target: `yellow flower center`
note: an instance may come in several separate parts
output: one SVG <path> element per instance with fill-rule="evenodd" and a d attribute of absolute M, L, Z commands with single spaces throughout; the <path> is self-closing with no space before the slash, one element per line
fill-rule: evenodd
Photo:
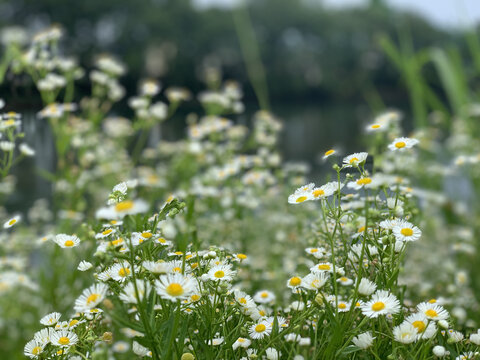
<path fill-rule="evenodd" d="M 363 226 L 358 229 L 358 233 L 361 233 L 365 231 L 365 226 Z"/>
<path fill-rule="evenodd" d="M 316 248 L 313 249 L 312 250 L 311 248 L 310 253 L 314 253 L 318 252 L 318 249 Z"/>
<path fill-rule="evenodd" d="M 261 316 L 265 316 L 266 314 L 267 313 L 263 310 L 259 310 L 259 315 Z"/>
<path fill-rule="evenodd" d="M 348 281 L 348 278 L 344 277 L 342 277 L 339 279 L 341 282 L 345 282 Z"/>
<path fill-rule="evenodd" d="M 316 267 L 320 270 L 330 270 L 330 268 L 331 268 L 329 264 L 321 264 Z"/>
<path fill-rule="evenodd" d="M 292 277 L 289 282 L 290 285 L 293 286 L 297 286 L 301 284 L 301 278 L 297 277 Z"/>
<path fill-rule="evenodd" d="M 182 271 L 183 270 L 179 267 L 175 267 L 171 270 L 173 270 L 173 272 L 181 273 Z"/>
<path fill-rule="evenodd" d="M 119 212 L 127 211 L 133 208 L 134 204 L 134 202 L 129 200 L 121 202 L 120 202 L 115 205 L 115 209 L 118 213 Z"/>
<path fill-rule="evenodd" d="M 74 319 L 70 321 L 69 325 L 70 327 L 76 325 L 78 322 L 78 320 Z"/>
<path fill-rule="evenodd" d="M 247 255 L 240 253 L 241 254 L 237 254 L 237 258 L 241 260 L 243 260 L 247 259 Z"/>
<path fill-rule="evenodd" d="M 429 300 L 428 303 L 432 304 L 437 302 L 437 300 L 433 298 Z"/>
<path fill-rule="evenodd" d="M 380 311 L 384 309 L 385 308 L 385 304 L 382 302 L 378 302 L 374 303 L 371 307 L 371 309 L 374 311 Z"/>
<path fill-rule="evenodd" d="M 198 301 L 200 298 L 200 296 L 196 294 L 195 294 L 191 296 L 191 300 L 194 301 Z"/>
<path fill-rule="evenodd" d="M 296 201 L 298 203 L 305 202 L 303 201 L 307 200 L 307 197 L 305 196 L 301 196 L 297 198 Z"/>
<path fill-rule="evenodd" d="M 329 150 L 325 152 L 325 156 L 327 156 L 332 155 L 335 151 L 336 150 L 333 149 Z"/>
<path fill-rule="evenodd" d="M 167 286 L 166 291 L 170 296 L 179 296 L 183 294 L 184 292 L 184 290 L 181 284 L 177 283 L 171 283 L 171 284 Z"/>
<path fill-rule="evenodd" d="M 41 347 L 37 346 L 33 348 L 31 353 L 34 355 L 37 355 L 41 353 L 42 349 Z"/>
<path fill-rule="evenodd" d="M 396 142 L 395 145 L 396 148 L 400 149 L 405 147 L 406 145 L 406 143 L 402 141 L 398 142 Z"/>
<path fill-rule="evenodd" d="M 179 251 L 175 252 L 175 255 L 183 255 L 183 252 Z"/>
<path fill-rule="evenodd" d="M 99 297 L 101 295 L 97 294 L 94 293 L 90 295 L 87 299 L 87 304 L 89 304 L 96 301 Z"/>
<path fill-rule="evenodd" d="M 71 240 L 67 240 L 66 242 L 65 240 L 64 246 L 69 247 L 70 247 L 74 246 L 74 242 Z"/>
<path fill-rule="evenodd" d="M 341 309 L 346 309 L 347 307 L 348 306 L 344 303 L 340 303 L 339 305 L 338 303 L 338 308 Z"/>
<path fill-rule="evenodd" d="M 266 292 L 262 292 L 261 295 L 262 298 L 268 298 L 269 294 Z"/>
<path fill-rule="evenodd" d="M 108 229 L 104 231 L 103 230 L 102 235 L 106 235 L 110 234 L 113 230 L 112 229 Z"/>
<path fill-rule="evenodd" d="M 424 322 L 419 320 L 415 321 L 412 324 L 417 330 L 418 333 L 421 333 L 425 331 L 426 326 Z"/>
<path fill-rule="evenodd" d="M 58 341 L 61 345 L 68 345 L 70 343 L 70 339 L 67 337 L 60 337 Z"/>
<path fill-rule="evenodd" d="M 366 185 L 371 183 L 372 181 L 372 179 L 368 177 L 359 179 L 356 181 L 357 185 Z"/>
<path fill-rule="evenodd" d="M 402 228 L 400 232 L 402 235 L 407 236 L 412 236 L 413 234 L 413 230 L 410 228 Z"/>
<path fill-rule="evenodd" d="M 122 277 L 125 277 L 129 275 L 130 273 L 131 272 L 129 268 L 122 268 L 118 271 L 118 275 Z"/>
<path fill-rule="evenodd" d="M 349 163 L 352 164 L 359 161 L 360 160 L 356 157 L 354 157 L 350 159 Z"/>
<path fill-rule="evenodd" d="M 8 226 L 9 224 L 10 226 L 16 223 L 18 221 L 16 219 L 12 219 L 8 222 Z"/>
<path fill-rule="evenodd" d="M 263 324 L 258 324 L 257 326 L 256 324 L 255 331 L 258 333 L 264 332 L 266 330 L 266 326 Z"/>
<path fill-rule="evenodd" d="M 142 237 L 147 239 L 152 237 L 153 236 L 151 232 L 143 232 L 141 235 Z"/>
<path fill-rule="evenodd" d="M 119 238 L 115 240 L 110 242 L 110 243 L 112 246 L 116 246 L 120 245 L 123 241 L 123 239 L 121 238 Z"/>
<path fill-rule="evenodd" d="M 224 271 L 220 270 L 219 270 L 215 272 L 214 275 L 217 278 L 223 278 L 225 275 Z"/>
<path fill-rule="evenodd" d="M 375 124 L 370 127 L 373 129 L 377 129 L 381 127 L 381 125 L 377 124 Z"/>
<path fill-rule="evenodd" d="M 318 190 L 314 190 L 313 193 L 314 197 L 317 197 L 325 195 L 325 194 L 324 190 L 320 189 L 316 189 Z"/>
<path fill-rule="evenodd" d="M 430 317 L 434 318 L 438 316 L 438 314 L 435 310 L 431 309 L 429 309 L 425 311 L 425 314 L 429 317 Z"/>

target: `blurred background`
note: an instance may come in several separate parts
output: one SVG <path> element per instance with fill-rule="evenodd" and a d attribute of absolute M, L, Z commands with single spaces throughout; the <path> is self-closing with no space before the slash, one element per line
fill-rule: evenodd
<path fill-rule="evenodd" d="M 431 49 L 440 48 L 453 53 L 469 82 L 469 87 L 476 89 L 475 76 L 468 76 L 478 71 L 475 57 L 470 56 L 471 44 L 469 36 L 476 33 L 476 22 L 480 17 L 480 3 L 476 0 L 263 0 L 248 1 L 232 0 L 88 0 L 76 1 L 54 0 L 17 0 L 0 2 L 0 26 L 21 26 L 33 32 L 55 23 L 61 25 L 67 34 L 61 46 L 66 55 L 75 54 L 82 65 L 90 69 L 96 55 L 106 52 L 116 55 L 128 68 L 128 74 L 121 79 L 129 98 L 138 91 L 138 79 L 152 78 L 160 80 L 164 86 L 183 86 L 197 92 L 205 88 L 206 77 L 213 76 L 240 81 L 245 94 L 246 113 L 238 119 L 247 124 L 252 113 L 260 108 L 270 110 L 285 122 L 281 148 L 285 160 L 305 160 L 312 168 L 312 178 L 322 173 L 321 155 L 330 147 L 339 147 L 346 152 L 361 150 L 363 145 L 358 135 L 373 116 L 389 108 L 399 109 L 404 115 L 404 124 L 407 134 L 415 122 L 424 123 L 429 121 L 429 101 L 418 101 L 423 96 L 432 103 L 446 103 L 444 114 L 453 113 L 458 102 L 452 102 L 441 73 L 441 61 L 429 57 Z M 54 151 L 49 130 L 36 127 L 34 115 L 42 108 L 40 96 L 27 77 L 16 77 L 4 82 L 0 89 L 0 98 L 6 99 L 7 109 L 25 114 L 25 128 L 27 139 L 36 149 L 38 155 L 17 171 L 21 191 L 11 198 L 10 205 L 14 209 L 31 206 L 34 199 L 45 196 L 49 189 L 48 183 L 34 174 L 37 168 L 51 169 L 54 163 Z M 162 138 L 174 140 L 184 136 L 186 115 L 200 106 L 195 100 L 185 105 L 175 118 L 162 125 Z M 126 107 L 113 109 L 119 115 L 131 116 L 132 110 Z M 84 92 L 88 93 L 88 78 L 84 78 Z M 421 86 L 415 81 L 421 77 Z"/>

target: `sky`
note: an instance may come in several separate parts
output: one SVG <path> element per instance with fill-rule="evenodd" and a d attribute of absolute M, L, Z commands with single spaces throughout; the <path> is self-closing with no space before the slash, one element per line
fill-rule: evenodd
<path fill-rule="evenodd" d="M 476 23 L 480 22 L 480 0 L 385 0 L 392 6 L 400 9 L 413 11 L 423 15 L 432 22 L 444 28 L 464 28 Z M 365 4 L 368 0 L 307 0 L 311 2 L 319 1 L 330 7 L 356 6 Z M 235 4 L 238 4 L 242 0 L 194 0 L 199 7 L 217 6 L 224 7 L 230 7 Z"/>

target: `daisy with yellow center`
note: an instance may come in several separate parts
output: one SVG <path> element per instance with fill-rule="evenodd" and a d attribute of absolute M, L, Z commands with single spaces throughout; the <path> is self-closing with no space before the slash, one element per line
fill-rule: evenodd
<path fill-rule="evenodd" d="M 43 352 L 44 346 L 41 342 L 37 342 L 35 339 L 30 341 L 25 345 L 24 350 L 24 355 L 30 358 L 38 358 L 39 355 Z"/>
<path fill-rule="evenodd" d="M 409 344 L 414 342 L 417 338 L 417 329 L 411 324 L 407 322 L 405 322 L 398 326 L 397 326 L 393 329 L 393 333 L 395 341 L 405 344 Z"/>
<path fill-rule="evenodd" d="M 331 156 L 335 154 L 336 154 L 336 150 L 335 149 L 331 149 L 327 151 L 326 151 L 323 156 L 323 160 L 325 160 Z"/>
<path fill-rule="evenodd" d="M 409 149 L 418 144 L 420 142 L 416 139 L 403 137 L 399 138 L 396 138 L 392 143 L 388 145 L 388 148 L 392 151 L 402 151 L 406 149 Z"/>
<path fill-rule="evenodd" d="M 121 282 L 125 281 L 127 278 L 131 276 L 132 270 L 129 263 L 120 263 L 112 266 L 109 270 L 110 275 L 113 280 Z"/>
<path fill-rule="evenodd" d="M 333 273 L 333 266 L 331 263 L 327 262 L 322 262 L 310 268 L 310 271 L 315 272 L 328 272 Z"/>
<path fill-rule="evenodd" d="M 436 303 L 435 303 L 424 302 L 417 305 L 417 309 L 419 313 L 423 314 L 427 319 L 438 321 L 440 320 L 444 320 L 448 319 L 449 315 L 447 311 L 440 305 Z"/>
<path fill-rule="evenodd" d="M 254 295 L 253 300 L 258 303 L 265 304 L 265 303 L 269 303 L 275 300 L 276 297 L 275 296 L 271 291 L 266 290 L 262 290 L 260 291 L 259 291 Z"/>
<path fill-rule="evenodd" d="M 417 339 L 427 339 L 431 338 L 435 335 L 437 331 L 437 327 L 434 321 L 429 321 L 424 314 L 420 313 L 416 313 L 408 316 L 405 321 L 413 325 L 417 332 Z"/>
<path fill-rule="evenodd" d="M 80 240 L 77 236 L 73 235 L 61 234 L 55 235 L 54 242 L 57 243 L 60 247 L 65 248 L 70 248 L 78 246 L 80 244 Z"/>
<path fill-rule="evenodd" d="M 316 291 L 322 288 L 325 284 L 329 278 L 329 272 L 314 272 L 305 276 L 302 280 L 301 286 L 306 289 L 308 290 L 312 290 Z"/>
<path fill-rule="evenodd" d="M 266 321 L 260 321 L 262 322 L 252 325 L 249 329 L 249 334 L 252 339 L 261 339 L 267 336 L 269 336 L 272 330 L 272 326 Z"/>
<path fill-rule="evenodd" d="M 226 282 L 232 281 L 234 276 L 236 272 L 230 268 L 233 266 L 229 264 L 227 265 L 220 265 L 212 267 L 207 274 L 207 275 L 210 280 L 217 281 L 228 281 Z"/>
<path fill-rule="evenodd" d="M 368 153 L 364 152 L 359 152 L 361 153 L 356 153 L 349 155 L 343 159 L 343 167 L 347 168 L 350 167 L 355 167 L 360 166 L 364 164 L 368 156 Z"/>
<path fill-rule="evenodd" d="M 62 330 L 52 333 L 51 343 L 54 345 L 62 347 L 69 347 L 74 345 L 78 342 L 78 338 L 76 334 L 70 331 L 66 330 Z"/>
<path fill-rule="evenodd" d="M 3 226 L 4 229 L 10 228 L 15 225 L 20 221 L 21 217 L 18 215 L 6 221 Z"/>
<path fill-rule="evenodd" d="M 74 308 L 76 312 L 84 312 L 91 309 L 96 307 L 100 302 L 104 300 L 108 290 L 108 286 L 104 284 L 96 284 L 84 290 L 82 294 L 75 302 L 75 306 Z"/>
<path fill-rule="evenodd" d="M 372 297 L 370 301 L 363 303 L 361 306 L 362 313 L 366 316 L 371 318 L 375 318 L 381 315 L 394 314 L 398 313 L 400 310 L 400 303 L 396 297 L 392 294 L 387 291 L 382 290 L 378 290 Z"/>
<path fill-rule="evenodd" d="M 163 298 L 174 302 L 179 300 L 183 300 L 187 299 L 191 296 L 195 289 L 195 281 L 192 277 L 188 275 L 176 274 L 161 275 L 159 279 L 155 281 L 155 287 L 158 294 Z"/>
<path fill-rule="evenodd" d="M 408 222 L 403 220 L 404 221 L 398 221 L 392 229 L 392 231 L 397 241 L 408 242 L 417 240 L 421 237 L 422 233 L 420 229 L 412 224 Z"/>

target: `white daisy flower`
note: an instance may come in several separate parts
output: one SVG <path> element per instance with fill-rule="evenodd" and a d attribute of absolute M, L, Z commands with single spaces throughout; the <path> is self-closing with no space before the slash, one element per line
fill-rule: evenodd
<path fill-rule="evenodd" d="M 324 154 L 322 159 L 325 160 L 329 157 L 335 154 L 336 154 L 336 150 L 335 149 L 331 149 L 327 151 Z"/>
<path fill-rule="evenodd" d="M 303 202 L 308 201 L 313 199 L 313 195 L 311 190 L 299 192 L 298 193 L 298 189 L 294 194 L 291 194 L 288 198 L 288 203 L 293 204 L 298 204 Z"/>
<path fill-rule="evenodd" d="M 309 290 L 317 290 L 323 287 L 327 281 L 329 277 L 329 272 L 325 272 L 321 271 L 323 272 L 314 272 L 307 275 L 302 279 L 302 287 Z"/>
<path fill-rule="evenodd" d="M 127 352 L 130 348 L 130 346 L 127 342 L 123 341 L 118 341 L 114 343 L 112 347 L 112 350 L 117 353 L 123 353 Z"/>
<path fill-rule="evenodd" d="M 375 283 L 366 278 L 362 278 L 359 285 L 358 290 L 358 291 L 361 295 L 368 296 L 372 294 L 376 291 L 376 287 L 377 287 Z"/>
<path fill-rule="evenodd" d="M 352 285 L 354 281 L 351 279 L 344 276 L 337 279 L 337 282 L 344 286 L 348 286 Z"/>
<path fill-rule="evenodd" d="M 102 239 L 108 237 L 112 235 L 115 235 L 115 229 L 111 228 L 108 228 L 103 231 L 99 233 L 98 232 L 95 236 L 96 239 Z"/>
<path fill-rule="evenodd" d="M 91 309 L 95 308 L 100 302 L 104 300 L 108 290 L 108 286 L 104 284 L 95 284 L 84 290 L 80 296 L 76 299 L 74 308 L 76 312 L 84 312 Z"/>
<path fill-rule="evenodd" d="M 375 318 L 381 315 L 394 314 L 398 313 L 400 310 L 400 303 L 396 297 L 392 294 L 387 291 L 383 290 L 379 290 L 373 295 L 371 300 L 361 305 L 361 309 L 363 314 L 371 318 Z"/>
<path fill-rule="evenodd" d="M 169 263 L 162 261 L 155 261 L 157 262 L 151 261 L 143 261 L 142 264 L 143 268 L 150 272 L 157 274 L 164 274 L 170 271 L 170 267 Z"/>
<path fill-rule="evenodd" d="M 55 332 L 54 328 L 52 327 L 47 327 L 49 328 L 45 328 L 38 331 L 34 334 L 34 340 L 43 347 L 49 343 L 50 343 L 52 333 Z"/>
<path fill-rule="evenodd" d="M 405 344 L 409 344 L 413 342 L 417 339 L 417 329 L 411 323 L 405 322 L 397 326 L 393 329 L 393 333 L 395 341 Z"/>
<path fill-rule="evenodd" d="M 293 290 L 299 289 L 297 288 L 301 286 L 302 286 L 302 278 L 298 277 L 299 276 L 294 276 L 287 280 L 287 287 Z"/>
<path fill-rule="evenodd" d="M 133 340 L 132 347 L 132 351 L 137 355 L 142 357 L 146 356 L 148 357 L 152 357 L 152 352 L 147 348 L 139 344 L 138 342 L 134 341 Z"/>
<path fill-rule="evenodd" d="M 374 188 L 378 186 L 379 184 L 374 178 L 368 177 L 362 177 L 354 181 L 349 182 L 347 185 L 348 188 L 351 188 L 355 190 L 359 190 L 365 188 Z"/>
<path fill-rule="evenodd" d="M 333 273 L 333 266 L 331 263 L 327 262 L 322 262 L 310 268 L 310 271 L 313 272 L 326 272 Z"/>
<path fill-rule="evenodd" d="M 235 290 L 234 295 L 236 301 L 241 307 L 246 308 L 252 308 L 256 307 L 256 305 L 253 299 L 249 295 L 244 292 L 239 290 Z"/>
<path fill-rule="evenodd" d="M 424 314 L 420 313 L 416 313 L 408 316 L 405 321 L 411 324 L 416 328 L 418 336 L 416 337 L 419 339 L 429 339 L 433 337 L 437 332 L 437 328 L 434 322 L 428 320 Z"/>
<path fill-rule="evenodd" d="M 368 152 L 359 152 L 361 153 L 356 153 L 346 156 L 343 160 L 344 165 L 342 165 L 346 168 L 354 166 L 359 166 L 363 164 L 366 160 L 368 156 Z"/>
<path fill-rule="evenodd" d="M 76 334 L 73 332 L 66 330 L 62 330 L 52 333 L 51 343 L 54 345 L 62 347 L 69 347 L 74 345 L 78 342 L 78 338 Z"/>
<path fill-rule="evenodd" d="M 126 263 L 119 263 L 114 265 L 108 270 L 113 280 L 122 282 L 126 280 L 130 275 L 131 277 L 132 270 L 130 264 Z"/>
<path fill-rule="evenodd" d="M 36 341 L 37 340 L 33 339 L 26 344 L 24 348 L 24 355 L 30 358 L 38 358 L 39 355 L 43 352 L 44 346 Z"/>
<path fill-rule="evenodd" d="M 366 349 L 370 347 L 373 343 L 373 341 L 375 338 L 370 331 L 369 331 L 362 333 L 352 339 L 352 341 L 354 345 L 362 349 Z"/>
<path fill-rule="evenodd" d="M 84 260 L 80 262 L 77 268 L 77 270 L 82 271 L 86 271 L 92 268 L 94 266 L 89 262 Z"/>
<path fill-rule="evenodd" d="M 405 242 L 418 240 L 421 236 L 422 233 L 420 229 L 412 224 L 406 221 L 402 221 L 398 223 L 397 224 L 397 225 L 393 227 L 392 231 L 396 239 L 396 240 L 401 241 L 406 241 Z"/>
<path fill-rule="evenodd" d="M 400 151 L 411 148 L 420 142 L 416 139 L 403 137 L 400 138 L 396 138 L 392 143 L 388 145 L 388 148 L 392 151 L 396 151 L 400 150 Z"/>
<path fill-rule="evenodd" d="M 251 344 L 251 340 L 250 340 L 246 338 L 239 337 L 232 345 L 232 349 L 235 350 L 240 347 L 243 348 L 248 348 Z"/>
<path fill-rule="evenodd" d="M 73 235 L 61 234 L 55 235 L 54 242 L 57 243 L 60 247 L 65 248 L 70 248 L 78 246 L 80 244 L 80 240 L 77 236 Z"/>
<path fill-rule="evenodd" d="M 318 200 L 323 199 L 332 195 L 339 189 L 339 184 L 336 182 L 329 182 L 329 183 L 313 189 L 312 191 L 312 195 L 314 200 Z M 343 184 L 340 184 L 340 190 L 343 186 Z"/>
<path fill-rule="evenodd" d="M 236 273 L 237 272 L 231 269 L 232 265 L 228 264 L 229 265 L 221 265 L 212 267 L 207 274 L 210 280 L 219 281 L 232 281 Z"/>
<path fill-rule="evenodd" d="M 254 295 L 253 300 L 258 303 L 269 303 L 275 300 L 275 295 L 271 292 L 267 290 L 263 290 L 259 291 Z"/>
<path fill-rule="evenodd" d="M 263 321 L 253 325 L 249 328 L 249 334 L 252 339 L 261 339 L 265 337 L 265 336 L 269 336 L 272 330 L 271 326 L 268 322 L 263 320 Z"/>
<path fill-rule="evenodd" d="M 61 314 L 57 312 L 53 312 L 41 318 L 40 322 L 42 325 L 49 326 L 54 325 L 57 323 L 61 316 Z"/>
<path fill-rule="evenodd" d="M 22 219 L 20 215 L 18 215 L 14 217 L 5 222 L 3 226 L 4 229 L 9 228 L 13 226 Z"/>
<path fill-rule="evenodd" d="M 137 293 L 135 289 L 135 286 L 133 282 L 129 282 L 123 289 L 121 294 L 119 296 L 120 300 L 126 303 L 137 304 Z M 141 301 L 148 295 L 151 289 L 150 282 L 145 282 L 141 280 L 137 279 L 136 282 L 136 287 L 138 292 L 138 296 Z"/>
<path fill-rule="evenodd" d="M 100 219 L 104 219 L 111 220 L 120 219 L 127 215 L 133 215 L 146 212 L 149 208 L 148 203 L 140 199 L 135 200 L 126 200 L 110 206 L 108 207 L 100 208 L 96 213 L 96 218 Z"/>
<path fill-rule="evenodd" d="M 439 320 L 446 320 L 449 316 L 448 312 L 440 305 L 439 305 L 435 303 L 424 302 L 417 305 L 417 307 L 418 311 L 423 314 L 427 317 L 427 319 L 438 321 Z"/>
<path fill-rule="evenodd" d="M 195 289 L 195 280 L 191 276 L 187 275 L 186 276 L 176 273 L 178 274 L 172 274 L 164 275 L 160 276 L 160 279 L 155 281 L 155 287 L 157 292 L 162 298 L 174 301 L 188 299 L 191 294 Z"/>

